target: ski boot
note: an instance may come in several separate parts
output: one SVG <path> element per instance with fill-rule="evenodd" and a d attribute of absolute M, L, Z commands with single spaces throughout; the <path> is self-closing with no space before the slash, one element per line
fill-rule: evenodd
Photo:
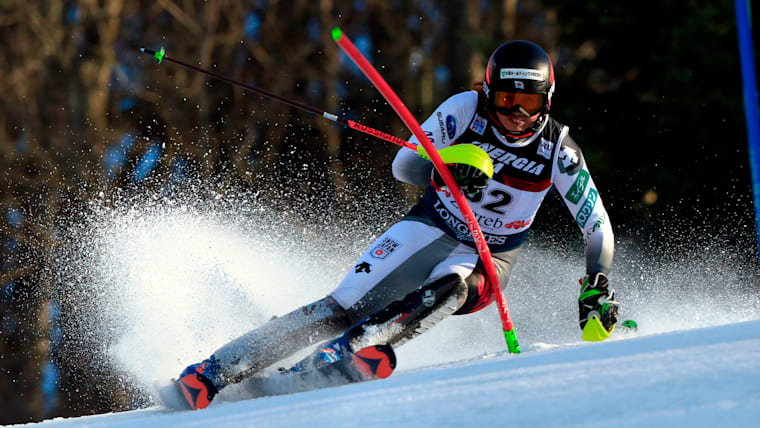
<path fill-rule="evenodd" d="M 579 323 L 583 333 L 582 338 L 586 341 L 602 341 L 608 338 L 613 331 L 618 320 L 618 311 L 619 303 L 614 300 L 614 290 L 609 289 L 607 277 L 602 273 L 597 273 L 578 280 L 581 286 L 579 301 Z"/>
<path fill-rule="evenodd" d="M 194 410 L 206 408 L 220 389 L 227 385 L 220 378 L 221 368 L 213 355 L 208 359 L 204 360 L 203 362 L 190 365 L 180 374 L 176 383 L 189 408 Z"/>

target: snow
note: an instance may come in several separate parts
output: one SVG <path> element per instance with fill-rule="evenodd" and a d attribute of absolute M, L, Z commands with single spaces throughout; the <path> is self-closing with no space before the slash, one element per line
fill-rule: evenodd
<path fill-rule="evenodd" d="M 731 246 L 709 251 L 696 250 L 668 260 L 650 260 L 649 254 L 626 241 L 618 241 L 615 266 L 610 278 L 624 319 L 635 319 L 640 325 L 638 333 L 597 344 L 581 343 L 577 322 L 577 282 L 585 266 L 582 250 L 564 251 L 555 244 L 530 241 L 524 246 L 505 292 L 524 354 L 508 355 L 494 305 L 473 315 L 452 317 L 397 350 L 399 364 L 396 373 L 386 380 L 253 400 L 234 401 L 234 388 L 226 388 L 210 408 L 196 412 L 173 412 L 154 407 L 122 413 L 43 421 L 41 426 L 316 426 L 625 426 L 757 426 L 760 415 L 760 297 L 745 268 L 734 260 Z M 65 285 L 65 296 L 78 323 L 67 326 L 72 337 L 82 337 L 80 362 L 84 365 L 122 370 L 134 385 L 144 388 L 177 375 L 187 364 L 202 360 L 228 341 L 277 316 L 324 296 L 336 285 L 377 233 L 334 218 L 328 226 L 309 228 L 286 224 L 247 195 L 227 194 L 195 203 L 156 200 L 154 204 L 104 201 L 93 206 L 89 223 L 68 232 L 60 248 L 57 282 Z M 194 201 L 197 189 L 187 193 Z"/>
<path fill-rule="evenodd" d="M 251 426 L 304 427 L 317 425 L 377 427 L 434 426 L 756 426 L 760 418 L 760 320 L 613 340 L 601 343 L 575 343 L 558 346 L 534 344 L 531 351 L 516 355 L 501 352 L 460 361 L 399 371 L 388 379 L 288 395 L 233 402 L 216 401 L 206 410 L 179 412 L 153 408 L 113 414 L 44 421 L 38 424 L 42 427 L 92 426 L 138 426 L 142 428 L 170 426 Z"/>
<path fill-rule="evenodd" d="M 760 298 L 747 270 L 733 259 L 731 246 L 709 251 L 694 251 L 670 260 L 653 260 L 629 242 L 620 240 L 611 279 L 623 317 L 639 321 L 639 332 L 598 344 L 581 343 L 577 322 L 577 280 L 583 273 L 583 251 L 563 251 L 554 243 L 527 242 L 513 271 L 506 292 L 524 354 L 508 355 L 494 305 L 473 315 L 452 317 L 397 350 L 399 364 L 395 374 L 385 380 L 276 397 L 234 402 L 235 388 L 227 388 L 208 409 L 197 412 L 174 412 L 153 408 L 115 414 L 43 421 L 42 426 L 311 426 L 319 423 L 331 426 L 591 426 L 754 426 L 760 418 Z M 247 195 L 189 190 L 186 198 L 171 202 L 157 197 L 153 203 L 123 201 L 94 203 L 88 223 L 68 231 L 60 248 L 57 283 L 63 284 L 69 310 L 77 323 L 66 326 L 70 336 L 80 339 L 81 364 L 124 372 L 132 385 L 148 390 L 153 383 L 175 377 L 187 364 L 205 359 L 220 346 L 270 319 L 324 296 L 338 283 L 376 233 L 337 218 L 317 229 L 288 224 Z M 198 193 L 214 196 L 194 202 Z"/>

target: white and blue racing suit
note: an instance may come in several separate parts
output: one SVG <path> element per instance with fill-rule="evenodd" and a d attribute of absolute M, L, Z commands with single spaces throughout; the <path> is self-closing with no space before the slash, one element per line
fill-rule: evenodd
<path fill-rule="evenodd" d="M 472 144 L 480 147 L 488 153 L 494 163 L 494 175 L 482 192 L 467 197 L 493 255 L 500 278 L 500 286 L 505 287 L 519 248 L 527 237 L 528 231 L 545 196 L 552 186 L 556 188 L 583 234 L 586 244 L 586 274 L 609 271 L 613 256 L 614 238 L 610 222 L 601 199 L 579 147 L 568 134 L 568 128 L 547 115 L 536 132 L 529 137 L 513 142 L 506 138 L 488 115 L 484 95 L 476 91 L 468 91 L 449 97 L 422 125 L 422 129 L 438 150 L 457 144 Z M 470 292 L 466 302 L 462 302 L 458 313 L 466 313 L 481 309 L 491 301 L 482 267 L 478 267 L 479 257 L 470 233 L 451 193 L 431 185 L 432 163 L 419 157 L 413 149 L 401 148 L 393 161 L 393 176 L 406 183 L 427 186 L 424 195 L 403 220 L 393 226 L 370 246 L 341 283 L 330 295 L 357 321 L 424 285 L 454 273 L 470 283 Z"/>

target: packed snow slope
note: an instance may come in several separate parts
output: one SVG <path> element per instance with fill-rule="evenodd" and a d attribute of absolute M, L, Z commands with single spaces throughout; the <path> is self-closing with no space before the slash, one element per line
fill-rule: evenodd
<path fill-rule="evenodd" d="M 114 414 L 45 421 L 39 424 L 43 427 L 90 426 L 138 426 L 142 428 L 173 426 L 275 426 L 279 427 L 338 426 L 643 426 L 756 426 L 760 418 L 760 320 L 727 325 L 613 340 L 598 344 L 533 345 L 531 351 L 518 355 L 500 354 L 397 372 L 388 379 L 283 396 L 261 398 L 252 400 L 216 402 L 206 410 L 179 412 L 153 408 Z"/>
<path fill-rule="evenodd" d="M 756 426 L 760 416 L 760 300 L 753 277 L 757 265 L 743 266 L 732 243 L 711 238 L 711 247 L 675 248 L 665 260 L 623 238 L 617 238 L 615 264 L 610 279 L 621 303 L 621 318 L 639 321 L 638 333 L 599 344 L 581 343 L 577 320 L 578 279 L 584 274 L 583 246 L 578 235 L 577 245 L 530 239 L 524 247 L 505 291 L 524 354 L 508 355 L 494 305 L 472 315 L 450 317 L 428 332 L 398 349 L 398 370 L 387 380 L 246 401 L 231 387 L 224 390 L 209 409 L 197 412 L 171 412 L 154 407 L 146 399 L 154 382 L 174 378 L 186 365 L 202 360 L 233 338 L 329 293 L 385 227 L 364 222 L 364 216 L 330 213 L 322 222 L 300 216 L 315 211 L 302 207 L 286 212 L 269 209 L 252 195 L 201 185 L 169 196 L 149 195 L 145 201 L 105 196 L 80 214 L 86 220 L 63 229 L 53 269 L 69 360 L 102 373 L 119 374 L 108 379 L 133 392 L 136 411 L 46 422 L 42 425 L 109 426 L 315 426 L 563 426 Z M 697 229 L 694 236 L 713 236 Z"/>

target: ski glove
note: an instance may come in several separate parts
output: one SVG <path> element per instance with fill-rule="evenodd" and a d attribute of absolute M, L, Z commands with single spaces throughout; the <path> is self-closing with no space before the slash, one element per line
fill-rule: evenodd
<path fill-rule="evenodd" d="M 591 315 L 596 315 L 599 319 L 606 330 L 609 332 L 618 320 L 618 312 L 619 303 L 614 300 L 614 290 L 609 289 L 608 279 L 604 273 L 595 273 L 580 279 L 579 282 L 581 286 L 579 301 L 579 323 L 582 331 Z"/>
<path fill-rule="evenodd" d="M 457 163 L 449 165 L 449 169 L 457 184 L 464 193 L 472 195 L 476 194 L 482 190 L 487 186 L 488 176 L 478 168 L 468 164 Z M 432 173 L 432 181 L 437 188 L 443 188 L 446 186 L 442 177 L 434 167 Z"/>

